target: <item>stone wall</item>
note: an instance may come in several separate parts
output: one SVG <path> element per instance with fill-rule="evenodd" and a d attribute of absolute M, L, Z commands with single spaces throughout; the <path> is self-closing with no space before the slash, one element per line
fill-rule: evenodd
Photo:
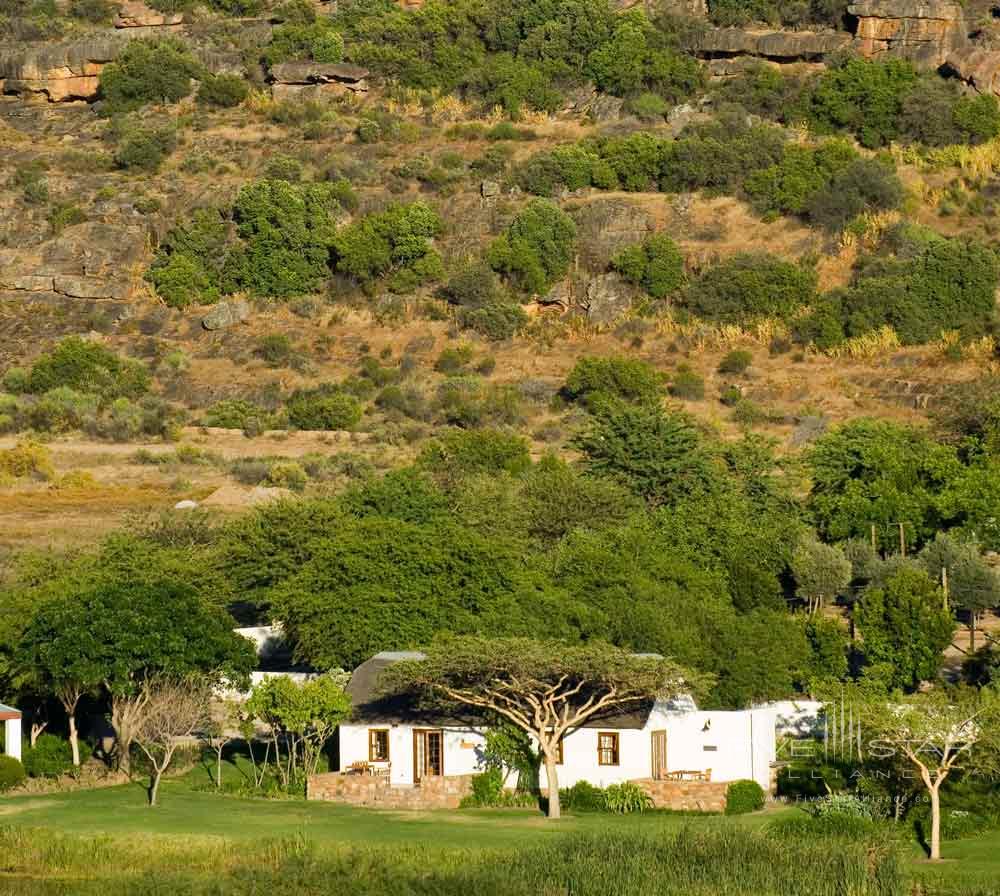
<path fill-rule="evenodd" d="M 310 777 L 307 786 L 307 799 L 331 801 L 356 806 L 389 809 L 418 810 L 441 809 L 456 809 L 464 797 L 472 793 L 471 775 L 432 777 L 415 786 L 390 786 L 388 779 L 341 773 L 328 773 Z"/>
<path fill-rule="evenodd" d="M 711 782 L 695 781 L 639 779 L 634 782 L 651 797 L 656 808 L 710 812 L 721 812 L 725 811 L 728 782 Z"/>

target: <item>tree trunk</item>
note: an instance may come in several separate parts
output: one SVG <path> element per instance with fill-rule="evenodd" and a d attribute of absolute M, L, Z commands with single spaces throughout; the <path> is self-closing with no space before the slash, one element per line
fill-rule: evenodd
<path fill-rule="evenodd" d="M 217 747 L 216 785 L 216 790 L 221 789 L 222 777 L 222 757 L 225 744 L 223 743 Z"/>
<path fill-rule="evenodd" d="M 77 768 L 81 765 L 78 734 L 75 719 L 75 713 L 71 712 L 68 715 L 69 739 L 71 745 L 73 766 Z"/>
<path fill-rule="evenodd" d="M 970 652 L 974 653 L 976 648 L 975 646 L 976 640 L 975 641 L 977 622 L 977 615 L 974 610 L 970 610 L 970 621 L 969 628 L 970 642 L 969 640 L 970 648 Z"/>
<path fill-rule="evenodd" d="M 34 722 L 31 724 L 29 738 L 30 747 L 34 749 L 37 744 L 37 739 L 47 726 L 48 722 L 47 721 L 39 723 Z"/>
<path fill-rule="evenodd" d="M 545 766 L 546 770 L 548 791 L 548 810 L 547 817 L 550 819 L 559 819 L 561 816 L 561 810 L 557 775 L 555 757 L 548 751 L 544 751 Z"/>
<path fill-rule="evenodd" d="M 158 790 L 162 773 L 159 769 L 154 766 L 151 776 L 150 785 L 148 795 L 149 806 L 154 808 L 157 804 Z"/>
<path fill-rule="evenodd" d="M 933 783 L 929 790 L 931 805 L 931 830 L 929 847 L 930 851 L 930 861 L 937 861 L 941 859 L 940 846 L 940 828 L 941 814 L 939 794 L 940 781 Z"/>

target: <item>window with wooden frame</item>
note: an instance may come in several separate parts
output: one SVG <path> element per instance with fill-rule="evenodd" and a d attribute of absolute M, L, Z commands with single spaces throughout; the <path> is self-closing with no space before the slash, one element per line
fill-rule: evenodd
<path fill-rule="evenodd" d="M 619 765 L 619 735 L 615 732 L 598 732 L 598 763 L 602 766 L 615 766 Z"/>
<path fill-rule="evenodd" d="M 389 729 L 369 729 L 369 761 L 374 762 L 384 762 L 389 760 Z"/>

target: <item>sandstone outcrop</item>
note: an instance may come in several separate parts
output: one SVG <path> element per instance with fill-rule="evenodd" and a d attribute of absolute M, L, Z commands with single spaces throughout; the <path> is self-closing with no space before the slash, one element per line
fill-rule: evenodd
<path fill-rule="evenodd" d="M 0 92 L 28 97 L 35 96 L 54 102 L 69 100 L 89 100 L 96 97 L 100 70 L 112 60 L 129 38 L 121 34 L 108 34 L 64 43 L 0 48 Z"/>
<path fill-rule="evenodd" d="M 121 5 L 114 21 L 114 26 L 119 29 L 124 29 L 141 27 L 174 28 L 180 27 L 184 18 L 183 13 L 164 13 L 151 8 L 139 0 L 130 0 Z"/>
<path fill-rule="evenodd" d="M 368 69 L 346 64 L 326 64 L 311 62 L 289 62 L 275 65 L 270 70 L 273 98 L 280 101 L 292 98 L 320 98 L 324 95 L 342 93 L 365 93 L 368 89 Z"/>
<path fill-rule="evenodd" d="M 869 59 L 884 56 L 907 59 L 922 67 L 939 67 L 952 52 L 968 43 L 966 13 L 960 4 L 943 0 L 863 0 L 848 6 L 848 14 L 858 19 L 855 33 L 857 50 Z"/>
<path fill-rule="evenodd" d="M 1000 95 L 1000 51 L 980 49 L 958 50 L 949 55 L 945 65 L 956 75 L 980 93 L 987 94 L 992 93 Z"/>
<path fill-rule="evenodd" d="M 692 51 L 700 56 L 708 58 L 750 56 L 784 62 L 821 60 L 829 54 L 845 48 L 851 44 L 852 38 L 848 33 L 830 30 L 817 32 L 799 31 L 763 31 L 735 28 L 713 28 L 698 36 L 691 46 Z"/>

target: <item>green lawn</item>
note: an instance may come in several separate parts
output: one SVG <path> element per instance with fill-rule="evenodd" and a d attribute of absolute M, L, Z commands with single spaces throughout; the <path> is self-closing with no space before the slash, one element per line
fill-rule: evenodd
<path fill-rule="evenodd" d="M 191 843 L 205 846 L 302 838 L 323 852 L 348 847 L 386 846 L 438 850 L 505 850 L 569 833 L 624 830 L 654 833 L 675 831 L 687 824 L 756 826 L 799 809 L 770 809 L 756 815 L 736 817 L 698 817 L 667 813 L 620 816 L 597 814 L 568 815 L 558 822 L 550 822 L 534 810 L 475 810 L 424 812 L 386 812 L 295 800 L 248 799 L 195 788 L 209 781 L 205 769 L 197 768 L 183 778 L 163 782 L 160 806 L 152 809 L 146 806 L 144 787 L 138 784 L 59 794 L 0 798 L 0 828 L 29 828 L 70 835 L 106 835 L 112 844 L 140 841 L 169 852 Z M 970 892 L 978 885 L 983 893 L 1000 892 L 1000 831 L 943 846 L 948 861 L 933 867 L 924 862 L 918 845 L 911 846 L 909 868 L 914 877 L 938 883 L 935 893 Z M 230 766 L 229 775 L 239 774 Z"/>

